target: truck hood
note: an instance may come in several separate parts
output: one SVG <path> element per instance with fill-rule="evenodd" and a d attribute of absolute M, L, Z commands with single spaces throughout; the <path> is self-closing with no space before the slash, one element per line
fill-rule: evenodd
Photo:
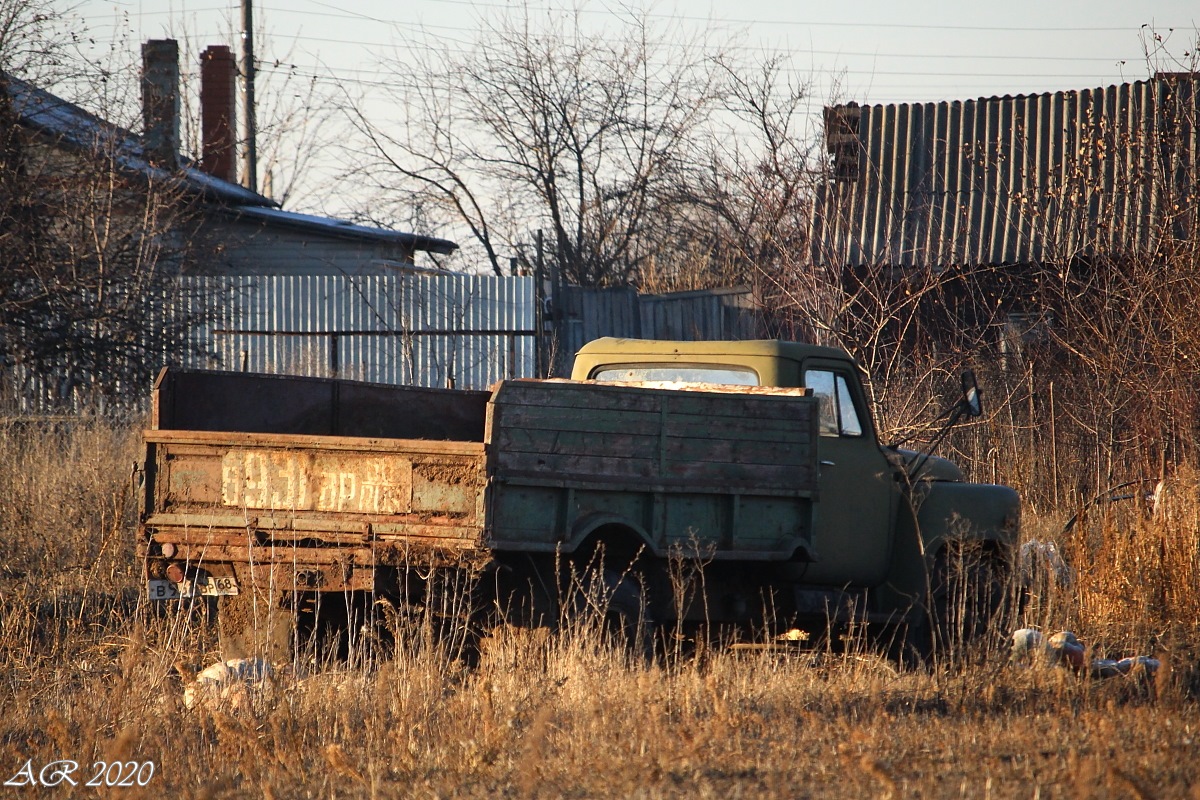
<path fill-rule="evenodd" d="M 916 480 L 962 482 L 965 478 L 964 474 L 960 468 L 948 459 L 931 454 L 916 477 Z M 920 452 L 900 448 L 884 450 L 891 462 L 907 472 L 921 456 Z"/>

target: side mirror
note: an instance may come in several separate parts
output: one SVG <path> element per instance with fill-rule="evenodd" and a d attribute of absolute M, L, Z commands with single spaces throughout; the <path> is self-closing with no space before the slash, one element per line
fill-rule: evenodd
<path fill-rule="evenodd" d="M 963 396 L 962 401 L 962 408 L 969 417 L 980 417 L 983 411 L 981 395 L 974 372 L 970 369 L 963 372 L 961 380 Z"/>
<path fill-rule="evenodd" d="M 978 418 L 983 413 L 981 395 L 974 372 L 966 369 L 961 375 L 962 397 L 955 405 L 950 407 L 939 416 L 939 421 L 945 420 L 940 429 L 919 456 L 910 463 L 907 471 L 910 479 L 918 475 L 934 450 L 955 424 L 965 415 Z"/>

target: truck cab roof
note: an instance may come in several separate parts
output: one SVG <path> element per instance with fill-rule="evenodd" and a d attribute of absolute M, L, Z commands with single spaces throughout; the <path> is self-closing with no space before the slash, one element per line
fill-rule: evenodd
<path fill-rule="evenodd" d="M 711 367 L 724 367 L 752 371 L 756 377 L 755 384 L 766 386 L 797 387 L 802 385 L 800 369 L 803 362 L 818 360 L 854 363 L 846 352 L 837 348 L 775 340 L 717 341 L 685 341 L 651 340 L 605 337 L 590 342 L 580 349 L 576 355 L 572 378 L 578 380 L 593 379 L 607 367 L 623 364 L 693 365 Z"/>

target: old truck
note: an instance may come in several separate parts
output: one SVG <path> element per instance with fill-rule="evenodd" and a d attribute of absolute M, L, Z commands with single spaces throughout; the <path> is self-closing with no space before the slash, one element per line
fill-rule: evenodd
<path fill-rule="evenodd" d="M 580 586 L 599 585 L 612 628 L 641 642 L 656 631 L 732 625 L 767 636 L 793 629 L 821 632 L 863 624 L 913 652 L 926 653 L 953 617 L 969 635 L 995 606 L 997 582 L 1009 562 L 1019 523 L 1018 495 L 1007 487 L 970 483 L 949 460 L 880 445 L 858 366 L 842 350 L 782 341 L 698 342 L 599 339 L 579 350 L 571 380 L 507 380 L 487 392 L 385 386 L 342 380 L 169 369 L 156 382 L 140 477 L 142 501 L 138 541 L 151 600 L 214 596 L 223 648 L 235 655 L 260 650 L 277 659 L 295 648 L 322 601 L 345 611 L 377 607 L 436 610 L 468 621 L 499 618 L 521 625 L 555 625 L 579 606 Z M 978 388 L 967 378 L 953 417 L 979 413 Z M 463 591 L 457 602 L 438 594 L 437 585 Z M 965 601 L 951 598 L 971 583 Z"/>

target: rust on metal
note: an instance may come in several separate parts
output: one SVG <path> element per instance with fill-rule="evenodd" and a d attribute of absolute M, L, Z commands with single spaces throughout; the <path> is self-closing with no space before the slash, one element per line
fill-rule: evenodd
<path fill-rule="evenodd" d="M 367 437 L 294 434 L 269 434 L 246 432 L 159 430 L 145 430 L 142 436 L 147 443 L 160 443 L 180 446 L 197 445 L 203 448 L 220 447 L 251 447 L 255 446 L 313 450 L 342 450 L 354 452 L 379 452 L 442 455 L 482 456 L 484 451 L 483 442 L 395 439 Z"/>
<path fill-rule="evenodd" d="M 236 546 L 250 544 L 262 547 L 324 546 L 341 547 L 369 546 L 373 544 L 389 544 L 417 540 L 424 542 L 436 542 L 457 550 L 472 549 L 478 545 L 478 533 L 476 529 L 415 522 L 402 526 L 405 532 L 399 535 L 377 538 L 365 543 L 360 535 L 348 532 L 338 533 L 287 530 L 247 532 L 243 530 L 220 530 L 185 527 L 147 525 L 144 530 L 144 536 L 160 544 L 172 544 L 177 547 Z"/>
<path fill-rule="evenodd" d="M 412 463 L 406 460 L 382 456 L 239 448 L 224 452 L 221 463 L 221 503 L 227 507 L 276 510 L 349 512 L 379 514 L 396 514 L 410 511 L 412 506 Z"/>
<path fill-rule="evenodd" d="M 413 556 L 420 554 L 421 558 L 434 558 L 438 561 L 455 560 L 474 557 L 473 551 L 464 551 L 451 540 L 423 539 L 406 542 L 391 542 L 372 547 L 319 547 L 242 544 L 202 544 L 179 547 L 173 559 L 199 563 L 237 561 L 289 564 L 327 564 L 342 561 L 363 565 L 374 563 L 402 566 Z"/>
<path fill-rule="evenodd" d="M 357 544 L 363 542 L 366 532 L 361 523 L 324 517 L 293 517 L 285 512 L 261 519 L 256 516 L 243 524 L 241 517 L 235 514 L 212 514 L 162 513 L 149 516 L 143 527 L 143 535 L 155 534 L 159 541 L 211 541 L 215 537 L 230 535 L 243 542 L 249 536 L 260 542 L 275 541 L 297 541 L 315 539 L 336 544 Z M 452 515 L 421 514 L 391 516 L 370 524 L 370 541 L 400 538 L 416 535 L 458 540 L 464 546 L 471 546 L 479 539 L 480 529 L 471 520 Z"/>

